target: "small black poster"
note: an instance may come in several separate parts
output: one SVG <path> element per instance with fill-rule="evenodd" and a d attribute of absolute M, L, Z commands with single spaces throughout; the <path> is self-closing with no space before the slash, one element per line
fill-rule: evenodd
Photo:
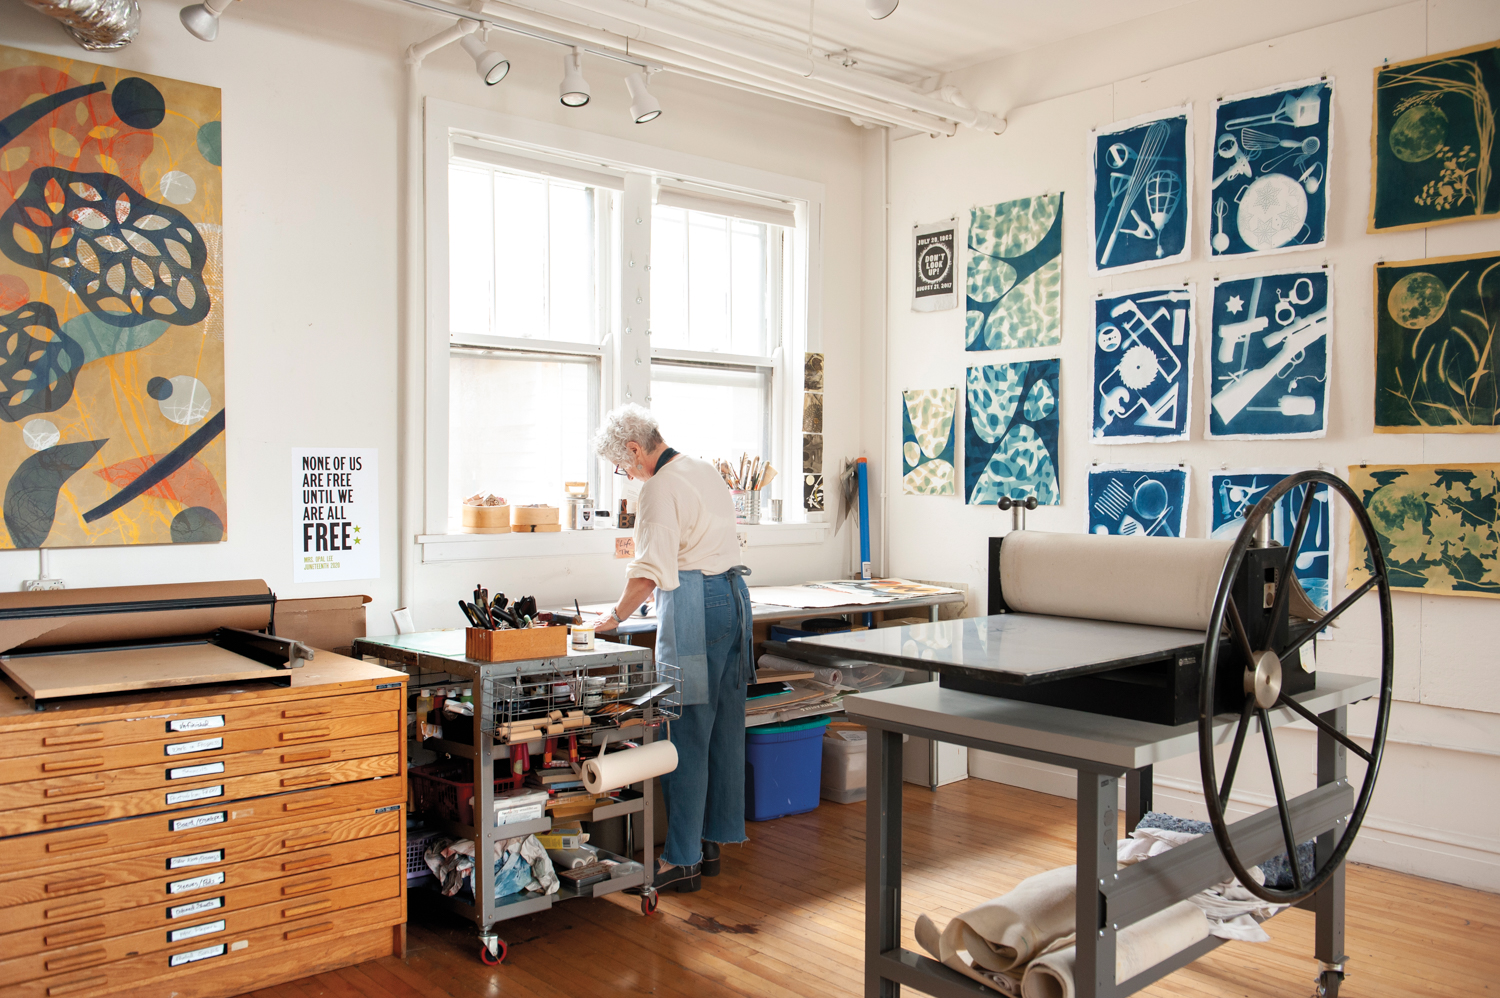
<path fill-rule="evenodd" d="M 955 237 L 957 218 L 951 218 L 942 222 L 914 227 L 914 276 L 913 309 L 917 311 L 935 311 L 955 308 L 957 304 L 955 284 Z"/>

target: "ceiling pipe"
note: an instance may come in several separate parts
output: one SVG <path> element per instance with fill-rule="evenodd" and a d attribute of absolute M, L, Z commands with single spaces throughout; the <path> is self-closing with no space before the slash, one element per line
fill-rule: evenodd
<path fill-rule="evenodd" d="M 59 21 L 83 49 L 91 51 L 117 51 L 131 44 L 139 30 L 140 14 L 138 0 L 22 0 L 30 7 Z"/>
<path fill-rule="evenodd" d="M 667 36 L 671 41 L 656 40 L 666 48 L 679 48 L 682 40 L 714 50 L 716 59 L 725 56 L 739 57 L 755 75 L 775 78 L 768 71 L 794 74 L 857 94 L 996 134 L 1004 132 L 1006 120 L 982 110 L 962 107 L 937 97 L 918 93 L 891 81 L 852 69 L 821 66 L 811 57 L 794 55 L 746 38 L 702 26 L 621 0 L 506 0 L 506 5 L 549 13 L 570 21 L 590 23 L 567 11 L 571 8 L 609 18 L 634 28 L 627 37 L 644 42 L 647 30 Z"/>

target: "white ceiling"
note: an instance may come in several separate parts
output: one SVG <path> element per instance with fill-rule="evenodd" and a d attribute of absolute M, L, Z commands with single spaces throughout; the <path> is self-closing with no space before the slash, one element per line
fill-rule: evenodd
<path fill-rule="evenodd" d="M 1193 0 L 938 0 L 902 0 L 895 13 L 878 22 L 867 15 L 864 0 L 648 0 L 653 10 L 682 15 L 786 49 L 807 50 L 810 12 L 815 50 L 838 53 L 846 48 L 861 70 L 912 84 L 940 74 L 1127 22 L 1186 4 Z"/>

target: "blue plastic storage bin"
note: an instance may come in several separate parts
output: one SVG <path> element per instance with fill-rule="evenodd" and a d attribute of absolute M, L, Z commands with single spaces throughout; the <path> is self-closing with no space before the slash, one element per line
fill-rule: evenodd
<path fill-rule="evenodd" d="M 825 717 L 748 729 L 746 736 L 746 819 L 752 821 L 764 821 L 813 810 L 819 805 L 822 758 L 822 738 L 829 719 Z"/>

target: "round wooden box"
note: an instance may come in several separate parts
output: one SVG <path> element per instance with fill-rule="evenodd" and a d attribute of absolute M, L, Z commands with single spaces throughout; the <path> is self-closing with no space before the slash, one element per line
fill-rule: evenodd
<path fill-rule="evenodd" d="M 469 533 L 506 533 L 510 531 L 510 515 L 511 507 L 507 505 L 485 506 L 462 505 L 462 531 Z"/>

